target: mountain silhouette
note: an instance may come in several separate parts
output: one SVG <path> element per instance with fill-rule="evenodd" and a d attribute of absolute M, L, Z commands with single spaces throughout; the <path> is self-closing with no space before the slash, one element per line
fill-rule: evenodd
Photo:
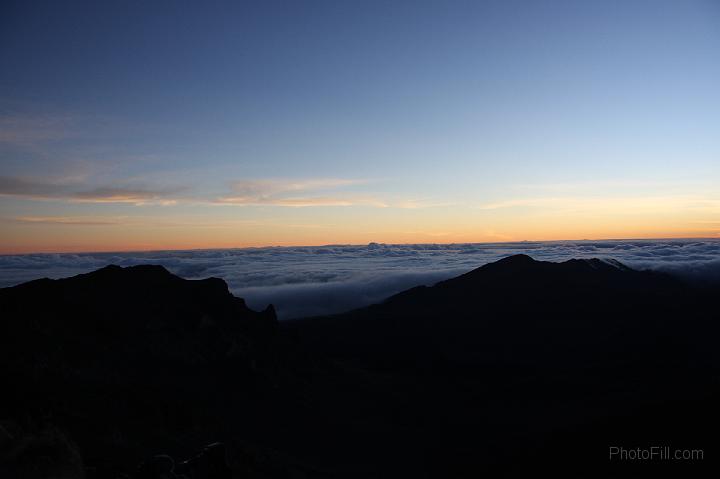
<path fill-rule="evenodd" d="M 713 404 L 718 398 L 717 368 L 720 360 L 715 343 L 719 336 L 716 291 L 692 286 L 664 273 L 634 270 L 613 260 L 575 259 L 560 263 L 537 261 L 525 255 L 514 255 L 430 287 L 420 286 L 398 294 L 380 304 L 339 315 L 285 322 L 283 326 L 295 332 L 307 348 L 350 366 L 394 378 L 398 386 L 388 394 L 400 401 L 395 420 L 412 425 L 411 439 L 421 438 L 417 448 L 429 477 L 468 477 L 482 473 L 497 477 L 525 477 L 542 471 L 558 477 L 619 477 L 692 475 L 713 464 L 711 456 L 701 463 L 647 462 L 641 465 L 608 461 L 609 446 L 672 445 L 678 447 L 716 447 L 712 424 L 719 424 Z"/>
<path fill-rule="evenodd" d="M 577 354 L 601 350 L 619 350 L 625 340 L 639 340 L 641 336 L 656 337 L 669 332 L 667 323 L 676 315 L 684 315 L 695 308 L 690 304 L 701 296 L 673 277 L 655 272 L 635 271 L 619 263 L 597 260 L 571 260 L 561 263 L 536 261 L 525 255 L 514 255 L 430 287 L 420 286 L 395 295 L 380 304 L 339 315 L 287 322 L 288 327 L 303 331 L 307 341 L 318 341 L 313 347 L 328 348 L 334 353 L 368 355 L 364 351 L 371 344 L 377 358 L 383 353 L 416 364 L 430 351 L 445 356 L 467 355 L 467 360 L 485 355 L 494 360 L 500 352 L 510 354 L 514 362 L 548 360 L 562 352 Z"/>
<path fill-rule="evenodd" d="M 278 322 L 272 307 L 254 312 L 219 279 L 183 280 L 159 266 L 109 267 L 62 280 L 43 279 L 0 290 L 0 379 L 0 476 L 45 477 L 62 473 L 67 477 L 149 477 L 161 470 L 202 479 L 227 468 L 216 452 L 206 452 L 189 461 L 197 452 L 226 450 L 235 477 L 527 477 L 543 472 L 559 477 L 699 477 L 716 466 L 720 357 L 716 345 L 718 337 L 717 291 L 656 272 L 636 271 L 613 260 L 572 260 L 561 263 L 539 261 L 517 254 L 430 287 L 414 287 L 375 305 L 337 315 Z M 703 461 L 610 461 L 609 447 L 663 446 L 704 450 Z M 206 446 L 221 440 L 225 446 Z"/>
<path fill-rule="evenodd" d="M 272 392 L 284 381 L 283 374 L 291 371 L 279 347 L 278 323 L 272 305 L 260 313 L 252 310 L 229 292 L 225 281 L 215 278 L 193 281 L 178 278 L 161 266 L 146 265 L 123 268 L 112 265 L 93 272 L 59 280 L 42 279 L 0 290 L 0 307 L 4 314 L 0 326 L 0 376 L 3 380 L 0 425 L 18 442 L 41 439 L 65 450 L 79 451 L 95 477 L 113 477 L 130 471 L 147 455 L 166 451 L 187 458 L 222 435 L 223 424 L 238 424 L 242 417 L 244 430 L 269 425 L 267 417 L 272 418 Z M 18 477 L 46 477 L 28 464 L 36 462 L 32 450 L 14 454 L 16 464 L 8 467 L 5 478 L 15 466 Z M 258 425 L 248 415 L 256 408 Z M 78 444 L 69 446 L 66 431 Z"/>

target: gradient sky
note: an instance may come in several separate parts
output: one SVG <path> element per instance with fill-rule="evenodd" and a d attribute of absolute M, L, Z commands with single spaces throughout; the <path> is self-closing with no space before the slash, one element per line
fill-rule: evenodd
<path fill-rule="evenodd" d="M 85 251 L 383 242 L 405 243 L 663 237 L 717 237 L 720 233 L 720 3 L 712 0 L 638 1 L 336 1 L 189 2 L 9 2 L 0 16 L 0 252 Z"/>

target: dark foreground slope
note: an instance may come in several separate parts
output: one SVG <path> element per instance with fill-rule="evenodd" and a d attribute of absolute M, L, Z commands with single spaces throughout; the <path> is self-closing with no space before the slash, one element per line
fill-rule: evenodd
<path fill-rule="evenodd" d="M 337 316 L 278 323 L 271 308 L 261 313 L 250 310 L 219 280 L 185 281 L 159 267 L 107 268 L 61 281 L 40 280 L 0 291 L 0 379 L 0 477 L 50 477 L 131 477 L 141 459 L 162 452 L 184 459 L 214 440 L 226 442 L 234 477 L 527 477 L 545 471 L 556 477 L 692 477 L 716 469 L 718 454 L 720 359 L 714 290 L 694 288 L 662 274 L 629 270 L 622 265 L 594 260 L 547 264 L 519 254 L 434 286 L 410 289 L 381 304 Z M 609 461 L 610 446 L 630 448 L 660 446 L 703 450 L 703 461 Z"/>
<path fill-rule="evenodd" d="M 194 281 L 179 279 L 160 266 L 110 267 L 63 280 L 40 280 L 0 290 L 0 391 L 0 478 L 83 477 L 118 478 L 132 476 L 141 460 L 162 452 L 184 460 L 212 442 L 225 442 L 236 477 L 326 477 L 326 470 L 363 470 L 352 458 L 360 448 L 337 442 L 334 437 L 336 427 L 350 434 L 351 441 L 361 440 L 363 432 L 336 419 L 333 403 L 344 404 L 323 386 L 342 382 L 332 379 L 317 381 L 313 378 L 346 377 L 305 354 L 279 332 L 273 308 L 258 313 L 249 309 L 242 300 L 231 295 L 224 281 L 216 278 Z"/>
<path fill-rule="evenodd" d="M 528 477 L 541 471 L 567 477 L 636 477 L 693 475 L 716 469 L 720 452 L 717 434 L 720 367 L 718 312 L 715 291 L 694 288 L 664 274 L 634 271 L 618 263 L 595 260 L 573 260 L 562 263 L 540 262 L 518 254 L 431 287 L 418 287 L 399 294 L 380 304 L 342 315 L 286 323 L 306 346 L 353 367 L 393 377 L 397 386 L 392 395 L 399 403 L 393 420 L 404 424 L 429 477 L 476 477 L 484 472 L 492 477 Z M 630 448 L 660 446 L 704 449 L 704 461 L 627 461 L 609 460 L 609 446 Z"/>
<path fill-rule="evenodd" d="M 14 453 L 17 464 L 39 462 L 32 448 L 51 448 L 70 439 L 76 441 L 66 447 L 77 450 L 90 472 L 109 476 L 132 470 L 144 455 L 168 449 L 188 453 L 191 448 L 221 433 L 222 422 L 213 417 L 217 411 L 227 410 L 226 403 L 234 401 L 244 408 L 267 384 L 277 380 L 282 359 L 275 344 L 277 324 L 272 308 L 257 314 L 228 292 L 225 282 L 216 278 L 186 282 L 158 266 L 107 267 L 92 273 L 61 280 L 42 279 L 0 291 L 0 305 L 4 314 L 0 326 L 0 373 L 3 380 L 1 420 L 5 420 L 5 434 L 17 442 L 37 440 L 39 446 Z M 64 458 L 46 460 L 48 472 Z M 21 475 L 35 470 L 26 464 Z M 37 475 L 47 474 L 40 463 Z"/>

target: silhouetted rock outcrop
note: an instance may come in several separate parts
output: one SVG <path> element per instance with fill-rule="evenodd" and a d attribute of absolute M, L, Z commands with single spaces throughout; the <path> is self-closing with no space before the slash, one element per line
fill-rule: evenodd
<path fill-rule="evenodd" d="M 277 321 L 272 305 L 262 312 L 253 311 L 229 292 L 225 281 L 215 278 L 193 281 L 181 279 L 160 266 L 108 267 L 91 273 L 60 280 L 43 279 L 0 290 L 0 375 L 4 387 L 0 399 L 0 418 L 18 418 L 61 427 L 77 439 L 93 471 L 118 464 L 128 467 L 157 447 L 161 451 L 169 447 L 185 455 L 200 443 L 216 439 L 218 428 L 248 414 L 227 407 L 233 400 L 240 411 L 264 397 L 282 381 L 284 360 L 278 343 Z M 112 477 L 111 471 L 101 471 L 96 475 Z M 177 435 L 189 438 L 178 446 Z"/>

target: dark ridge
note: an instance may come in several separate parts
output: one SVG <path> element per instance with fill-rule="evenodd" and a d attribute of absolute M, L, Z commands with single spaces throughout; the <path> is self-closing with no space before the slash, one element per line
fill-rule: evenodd
<path fill-rule="evenodd" d="M 243 300 L 230 295 L 226 282 L 217 278 L 192 281 L 176 277 L 161 266 L 145 265 L 123 268 L 113 264 L 93 272 L 59 280 L 44 279 L 0 290 L 0 376 L 4 384 L 0 402 L 0 425 L 20 430 L 19 436 L 45 434 L 45 417 L 54 428 L 61 427 L 77 439 L 85 461 L 100 469 L 111 463 L 131 468 L 147 455 L 168 448 L 183 456 L 218 438 L 211 431 L 225 421 L 236 421 L 239 415 L 222 404 L 234 401 L 241 410 L 283 381 L 285 359 L 278 344 L 277 321 L 272 304 L 262 313 L 249 309 Z M 222 417 L 211 418 L 214 410 L 223 411 Z M 179 431 L 187 439 L 177 443 Z M 117 434 L 128 439 L 118 443 Z"/>
<path fill-rule="evenodd" d="M 527 477 L 541 471 L 557 477 L 636 477 L 638 469 L 607 462 L 608 445 L 619 444 L 694 443 L 711 449 L 720 445 L 712 432 L 720 423 L 714 404 L 720 397 L 715 369 L 720 361 L 714 342 L 720 335 L 720 316 L 709 291 L 695 288 L 667 274 L 634 270 L 613 260 L 577 259 L 559 263 L 537 261 L 526 255 L 514 255 L 430 287 L 417 287 L 393 296 L 383 303 L 340 315 L 287 322 L 281 326 L 297 335 L 305 345 L 341 363 L 394 378 L 400 385 L 392 393 L 401 398 L 400 415 L 430 443 L 425 449 L 428 477 L 471 477 L 485 474 L 495 477 Z M 644 463 L 650 475 L 673 478 L 679 465 Z M 686 465 L 681 476 L 700 470 Z M 703 469 L 717 462 L 705 461 Z"/>
<path fill-rule="evenodd" d="M 506 267 L 509 265 L 521 265 L 525 266 L 533 264 L 539 262 L 534 259 L 528 255 L 524 254 L 516 254 L 501 259 L 491 264 L 497 265 L 499 267 Z"/>

